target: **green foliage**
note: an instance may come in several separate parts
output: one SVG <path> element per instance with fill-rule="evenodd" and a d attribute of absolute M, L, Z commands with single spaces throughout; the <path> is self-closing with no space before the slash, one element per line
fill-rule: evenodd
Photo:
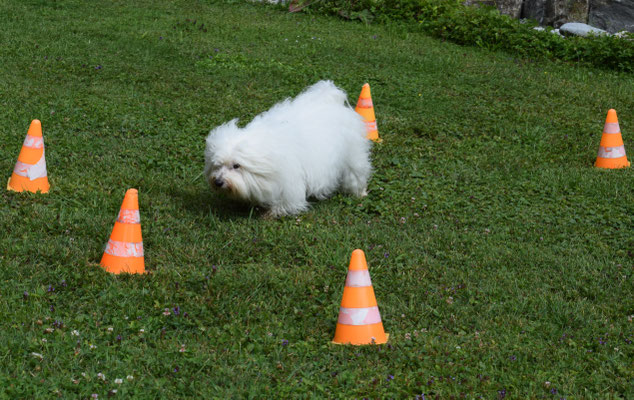
<path fill-rule="evenodd" d="M 410 23 L 417 22 L 420 29 L 433 35 L 459 44 L 476 46 L 493 50 L 500 50 L 528 57 L 542 57 L 570 62 L 580 63 L 628 72 L 634 71 L 634 35 L 624 38 L 605 36 L 563 38 L 552 33 L 550 29 L 536 32 L 534 23 L 524 23 L 501 14 L 493 7 L 465 6 L 461 0 L 363 0 L 359 1 L 345 0 L 325 0 L 310 6 L 315 10 L 339 15 L 349 19 L 357 19 L 367 23 L 372 22 L 388 23 L 396 21 Z"/>

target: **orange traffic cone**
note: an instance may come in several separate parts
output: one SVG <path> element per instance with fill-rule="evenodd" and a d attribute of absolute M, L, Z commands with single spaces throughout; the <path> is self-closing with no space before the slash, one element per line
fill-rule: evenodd
<path fill-rule="evenodd" d="M 362 88 L 355 110 L 358 113 L 363 116 L 367 130 L 367 138 L 377 142 L 381 142 L 381 139 L 379 138 L 377 126 L 369 83 L 365 83 Z"/>
<path fill-rule="evenodd" d="M 352 253 L 342 299 L 335 335 L 332 343 L 357 345 L 374 344 L 383 344 L 387 342 L 389 335 L 385 333 L 381 319 L 363 250 L 355 249 Z"/>
<path fill-rule="evenodd" d="M 125 273 L 136 273 L 140 274 L 145 273 L 143 244 L 142 239 L 139 208 L 138 201 L 138 191 L 135 189 L 129 189 L 126 193 L 113 229 L 101 260 L 100 265 L 107 271 L 114 274 Z"/>
<path fill-rule="evenodd" d="M 7 185 L 7 189 L 18 192 L 27 191 L 34 192 L 48 193 L 50 187 L 47 174 L 44 150 L 44 146 L 41 123 L 38 119 L 32 121 L 18 157 L 15 167 Z"/>
<path fill-rule="evenodd" d="M 614 169 L 618 168 L 629 167 L 631 163 L 627 159 L 624 145 L 620 129 L 616 112 L 614 109 L 609 109 L 606 119 L 595 165 L 595 167 L 602 168 Z"/>

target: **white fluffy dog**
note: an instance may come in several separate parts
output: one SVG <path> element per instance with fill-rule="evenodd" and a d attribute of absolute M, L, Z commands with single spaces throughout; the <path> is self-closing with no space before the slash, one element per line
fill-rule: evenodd
<path fill-rule="evenodd" d="M 362 118 L 347 103 L 347 95 L 330 81 L 320 81 L 307 89 L 295 98 L 278 103 L 271 109 L 257 116 L 243 128 L 239 128 L 235 119 L 212 130 L 206 140 L 204 175 L 211 187 L 225 192 L 234 198 L 267 208 L 269 217 L 299 214 L 308 208 L 308 198 L 313 197 L 320 200 L 326 198 L 338 189 L 357 196 L 364 196 L 371 171 L 370 155 L 371 141 L 366 138 L 366 128 Z"/>

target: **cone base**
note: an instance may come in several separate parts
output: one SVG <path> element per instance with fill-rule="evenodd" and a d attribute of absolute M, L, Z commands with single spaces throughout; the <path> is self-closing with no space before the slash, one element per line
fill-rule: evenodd
<path fill-rule="evenodd" d="M 631 163 L 628 161 L 626 156 L 622 157 L 616 158 L 597 158 L 594 166 L 598 168 L 615 169 L 630 167 Z"/>
<path fill-rule="evenodd" d="M 145 274 L 144 257 L 119 257 L 104 253 L 100 263 L 100 266 L 110 273 L 117 274 L 123 273 L 138 274 Z"/>
<path fill-rule="evenodd" d="M 28 179 L 30 178 L 25 177 L 12 173 L 12 174 L 8 181 L 7 186 L 7 190 L 18 192 L 28 191 L 35 193 L 39 192 L 45 194 L 49 192 L 50 186 L 49 182 L 47 177 L 38 178 L 33 180 Z"/>
<path fill-rule="evenodd" d="M 382 322 L 377 322 L 379 323 L 364 325 L 347 325 L 338 323 L 336 329 L 335 336 L 332 343 L 337 344 L 364 345 L 375 344 L 386 344 L 390 335 L 385 333 Z"/>

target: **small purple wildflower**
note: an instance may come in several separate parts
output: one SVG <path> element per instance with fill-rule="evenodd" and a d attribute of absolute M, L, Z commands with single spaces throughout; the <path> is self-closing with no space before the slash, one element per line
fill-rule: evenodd
<path fill-rule="evenodd" d="M 102 67 L 101 65 L 97 65 L 95 68 L 95 70 L 99 70 L 103 68 Z"/>
<path fill-rule="evenodd" d="M 55 307 L 51 304 L 49 308 L 50 312 L 54 312 L 55 311 Z"/>
<path fill-rule="evenodd" d="M 121 335 L 117 335 L 116 340 L 118 341 L 116 342 L 120 342 L 122 341 L 122 337 Z"/>
<path fill-rule="evenodd" d="M 54 292 L 55 290 L 54 286 L 53 288 L 52 285 L 49 285 L 47 290 L 50 294 L 50 292 Z"/>
<path fill-rule="evenodd" d="M 160 35 L 159 40 L 163 40 L 163 37 L 161 36 Z"/>
<path fill-rule="evenodd" d="M 517 357 L 514 355 L 512 355 L 508 358 L 512 361 L 516 361 Z"/>
<path fill-rule="evenodd" d="M 24 291 L 23 294 L 23 299 L 26 300 L 28 299 L 29 295 L 30 294 L 26 291 Z"/>
<path fill-rule="evenodd" d="M 503 390 L 498 391 L 498 398 L 500 399 L 504 399 L 506 396 L 506 389 L 501 389 Z"/>
<path fill-rule="evenodd" d="M 394 376 L 390 374 L 388 374 L 387 379 L 388 382 L 394 379 Z"/>
<path fill-rule="evenodd" d="M 61 286 L 63 287 L 67 287 L 67 284 L 65 280 L 62 280 L 61 282 Z"/>
<path fill-rule="evenodd" d="M 389 252 L 385 252 L 384 254 L 384 258 L 388 258 L 389 256 Z"/>
<path fill-rule="evenodd" d="M 178 373 L 180 370 L 181 369 L 177 366 L 175 367 L 174 367 L 173 371 L 174 373 Z"/>
<path fill-rule="evenodd" d="M 284 339 L 281 344 L 283 345 L 281 346 L 287 346 L 289 343 L 289 341 L 285 339 Z"/>
<path fill-rule="evenodd" d="M 174 315 L 178 315 L 180 314 L 180 310 L 179 306 L 175 306 L 177 307 L 173 308 L 173 313 Z"/>
<path fill-rule="evenodd" d="M 550 391 L 550 393 L 554 395 L 558 393 L 556 392 L 558 392 L 556 388 L 552 388 Z"/>

